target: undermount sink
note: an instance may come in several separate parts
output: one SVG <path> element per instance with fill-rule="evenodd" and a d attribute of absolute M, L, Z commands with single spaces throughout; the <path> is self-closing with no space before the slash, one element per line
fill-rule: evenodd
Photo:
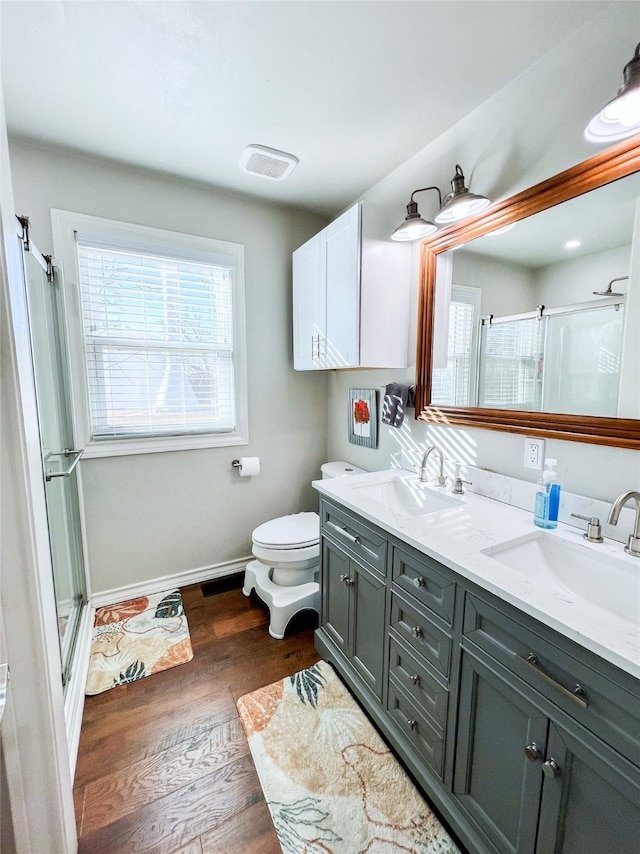
<path fill-rule="evenodd" d="M 389 510 L 403 515 L 420 516 L 459 506 L 461 502 L 421 482 L 415 477 L 406 478 L 396 477 L 380 481 L 352 487 L 355 493 L 372 500 Z"/>
<path fill-rule="evenodd" d="M 542 532 L 532 533 L 482 550 L 482 553 L 526 576 L 531 580 L 550 586 L 557 596 L 567 595 L 599 608 L 620 619 L 637 625 L 640 620 L 640 560 L 634 563 L 630 560 L 603 552 Z"/>

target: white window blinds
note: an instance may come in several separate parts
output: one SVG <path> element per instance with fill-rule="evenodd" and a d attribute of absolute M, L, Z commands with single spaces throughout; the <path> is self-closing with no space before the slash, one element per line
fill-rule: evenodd
<path fill-rule="evenodd" d="M 233 257 L 223 255 L 212 264 L 149 251 L 131 250 L 77 235 L 83 338 L 91 441 L 232 432 L 236 423 L 234 380 L 233 319 Z"/>
<path fill-rule="evenodd" d="M 453 285 L 449 310 L 449 320 L 447 342 L 447 367 L 435 368 L 432 372 L 431 405 L 469 406 L 475 403 L 476 354 L 480 303 L 480 289 Z"/>

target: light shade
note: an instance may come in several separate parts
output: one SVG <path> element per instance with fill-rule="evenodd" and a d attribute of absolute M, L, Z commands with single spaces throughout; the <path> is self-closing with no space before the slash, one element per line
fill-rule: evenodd
<path fill-rule="evenodd" d="M 615 98 L 608 102 L 591 121 L 585 131 L 585 138 L 591 142 L 612 142 L 626 138 L 640 132 L 640 44 L 638 44 L 633 57 L 629 63 L 625 66 L 623 74 L 623 84 Z"/>
<path fill-rule="evenodd" d="M 456 172 L 451 182 L 452 191 L 444 198 L 444 203 L 435 218 L 435 222 L 439 224 L 449 224 L 463 219 L 484 209 L 490 205 L 490 201 L 487 197 L 471 193 L 464 183 L 464 175 L 460 166 L 456 164 Z"/>
<path fill-rule="evenodd" d="M 395 241 L 411 241 L 421 239 L 432 234 L 437 230 L 437 226 L 433 223 L 422 218 L 418 211 L 418 206 L 414 199 L 414 194 L 430 190 L 435 190 L 438 194 L 441 205 L 442 200 L 439 188 L 435 187 L 428 187 L 415 190 L 411 196 L 410 202 L 407 206 L 407 215 L 401 225 L 397 227 L 391 235 L 391 239 Z"/>

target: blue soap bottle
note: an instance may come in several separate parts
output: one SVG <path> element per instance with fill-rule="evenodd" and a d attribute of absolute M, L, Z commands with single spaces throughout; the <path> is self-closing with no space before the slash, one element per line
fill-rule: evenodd
<path fill-rule="evenodd" d="M 554 468 L 558 462 L 554 459 L 548 458 L 544 460 L 545 470 L 537 483 L 537 489 L 535 498 L 534 523 L 541 528 L 549 529 L 557 527 L 560 498 L 560 486 L 557 482 L 557 476 Z"/>

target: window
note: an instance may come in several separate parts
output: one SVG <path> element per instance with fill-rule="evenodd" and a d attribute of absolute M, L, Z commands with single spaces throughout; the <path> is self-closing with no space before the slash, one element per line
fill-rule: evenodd
<path fill-rule="evenodd" d="M 480 393 L 479 406 L 490 408 L 540 411 L 540 405 L 545 327 L 546 319 L 529 318 L 507 322 L 497 322 L 483 326 L 480 362 Z"/>
<path fill-rule="evenodd" d="M 481 293 L 480 288 L 452 285 L 449 309 L 446 367 L 436 368 L 432 371 L 431 405 L 465 406 L 476 405 L 476 386 L 478 331 Z"/>
<path fill-rule="evenodd" d="M 87 456 L 94 456 L 246 443 L 246 376 L 244 350 L 243 283 L 243 246 L 104 220 L 54 210 L 54 243 L 64 262 L 65 284 L 73 386 L 77 396 L 76 417 L 78 440 L 85 442 Z"/>

